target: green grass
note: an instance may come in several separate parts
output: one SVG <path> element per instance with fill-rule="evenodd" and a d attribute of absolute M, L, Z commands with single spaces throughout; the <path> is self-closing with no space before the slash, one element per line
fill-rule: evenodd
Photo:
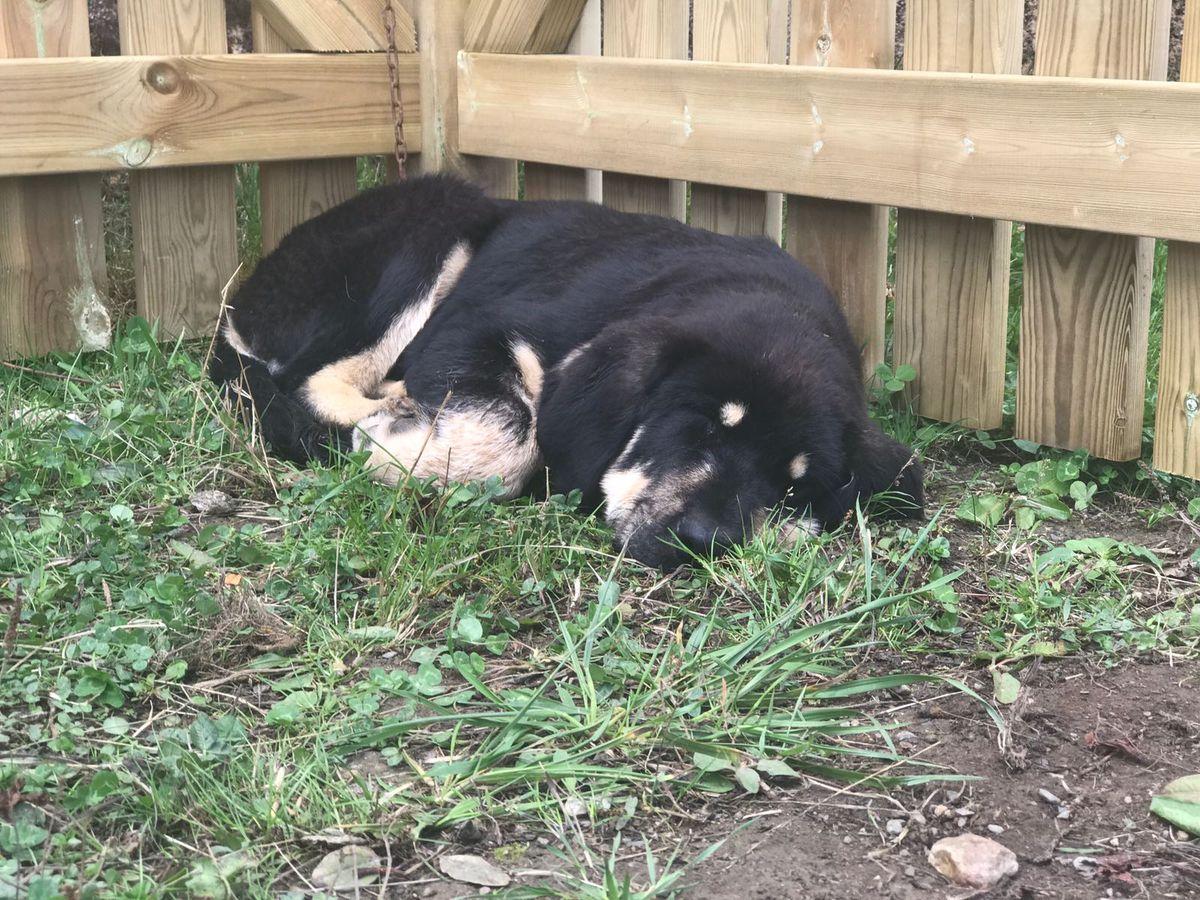
<path fill-rule="evenodd" d="M 891 741 L 893 697 L 929 682 L 950 690 L 1043 657 L 1080 656 L 1096 662 L 1200 653 L 1200 608 L 1194 588 L 1200 495 L 1194 483 L 1153 473 L 1144 462 L 1117 465 L 1012 441 L 1008 428 L 987 434 L 920 420 L 904 400 L 908 371 L 886 372 L 873 387 L 874 412 L 890 431 L 927 454 L 935 508 L 923 527 L 858 524 L 789 550 L 771 530 L 732 556 L 665 579 L 614 555 L 606 529 L 569 496 L 497 505 L 494 486 L 384 488 L 368 480 L 357 457 L 303 472 L 268 458 L 255 434 L 230 420 L 201 376 L 204 346 L 160 346 L 144 322 L 126 317 L 110 352 L 0 367 L 0 821 L 0 894 L 36 897 L 266 897 L 299 888 L 336 841 L 356 840 L 410 874 L 472 829 L 496 827 L 516 836 L 501 851 L 516 866 L 545 836 L 559 872 L 511 896 L 654 897 L 677 891 L 692 859 L 660 840 L 631 865 L 621 843 L 714 799 L 797 785 L 799 776 L 884 790 L 958 775 L 900 755 Z M 112 298 L 127 313 L 132 295 L 128 194 L 117 180 L 105 192 Z M 256 166 L 238 167 L 239 247 L 249 266 L 262 250 Z M 1010 417 L 1024 245 L 1015 235 L 1008 413 Z M 230 508 L 201 515 L 199 491 L 222 491 Z M 384 179 L 382 159 L 360 160 L 360 184 Z M 1160 247 L 1153 310 L 1160 322 L 1164 265 Z M 1150 364 L 1156 372 L 1160 327 L 1153 327 Z"/>
<path fill-rule="evenodd" d="M 976 539 L 960 508 L 943 511 L 921 529 L 856 527 L 786 550 L 770 532 L 731 557 L 667 579 L 615 557 L 606 531 L 568 496 L 498 505 L 489 486 L 387 488 L 368 481 L 357 458 L 303 473 L 265 457 L 253 434 L 231 423 L 200 376 L 203 346 L 160 347 L 135 319 L 119 333 L 110 354 L 39 360 L 26 370 L 0 369 L 0 587 L 12 625 L 0 683 L 0 794 L 15 798 L 11 824 L 0 826 L 0 885 L 37 878 L 44 897 L 70 886 L 92 896 L 193 895 L 263 897 L 298 882 L 330 848 L 312 837 L 332 828 L 409 861 L 474 823 L 501 822 L 570 846 L 579 817 L 610 835 L 688 808 L 708 797 L 794 783 L 796 774 L 885 788 L 956 775 L 897 755 L 888 738 L 890 692 L 950 672 L 926 654 L 992 661 L 1085 652 L 1103 656 L 1195 651 L 1200 619 L 1185 597 L 1148 609 L 1134 600 L 1135 576 L 1162 570 L 1135 548 L 1091 548 L 1065 555 L 1033 527 L 1007 532 L 1012 543 L 1040 549 L 1036 565 L 996 570 L 984 610 L 961 593 L 973 561 L 951 551 Z M 579 848 L 559 879 L 538 889 L 570 896 L 623 896 L 612 862 Z M 646 863 L 629 896 L 670 892 L 685 867 Z M 221 490 L 236 501 L 223 515 L 201 516 L 189 501 L 199 490 Z M 1014 476 L 998 490 L 1008 504 L 1046 485 Z M 896 675 L 870 662 L 884 648 L 913 660 Z M 989 520 L 982 536 L 1003 533 Z"/>

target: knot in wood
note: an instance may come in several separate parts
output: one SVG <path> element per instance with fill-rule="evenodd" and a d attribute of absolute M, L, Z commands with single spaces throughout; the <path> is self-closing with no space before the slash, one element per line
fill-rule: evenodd
<path fill-rule="evenodd" d="M 825 31 L 818 36 L 816 47 L 818 54 L 822 57 L 827 56 L 831 49 L 833 40 L 832 36 L 829 32 Z"/>
<path fill-rule="evenodd" d="M 182 81 L 182 76 L 174 66 L 166 62 L 156 62 L 150 66 L 147 72 L 146 80 L 148 84 L 154 91 L 165 95 L 177 92 Z"/>
<path fill-rule="evenodd" d="M 1196 417 L 1200 412 L 1200 397 L 1193 393 L 1189 393 L 1185 398 L 1184 407 L 1185 413 L 1190 420 Z"/>

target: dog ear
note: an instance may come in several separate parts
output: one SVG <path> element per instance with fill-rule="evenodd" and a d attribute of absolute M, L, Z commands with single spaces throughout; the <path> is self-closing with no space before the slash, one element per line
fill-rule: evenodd
<path fill-rule="evenodd" d="M 862 426 L 850 434 L 847 448 L 854 496 L 849 503 L 852 508 L 855 499 L 865 507 L 868 500 L 879 495 L 873 507 L 875 514 L 888 518 L 920 518 L 924 513 L 923 467 L 914 451 L 884 433 L 875 421 L 868 418 Z"/>
<path fill-rule="evenodd" d="M 600 479 L 629 442 L 641 418 L 643 400 L 669 367 L 675 329 L 665 317 L 613 324 L 571 354 L 548 373 L 538 414 L 537 436 L 550 476 L 551 489 L 559 494 L 581 489 L 586 503 L 600 503 Z"/>

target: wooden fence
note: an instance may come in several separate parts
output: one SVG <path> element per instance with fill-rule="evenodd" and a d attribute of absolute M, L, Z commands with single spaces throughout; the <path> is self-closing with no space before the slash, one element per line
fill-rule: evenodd
<path fill-rule="evenodd" d="M 620 208 L 684 217 L 701 227 L 780 240 L 834 288 L 859 339 L 867 372 L 886 357 L 889 207 L 897 207 L 892 362 L 917 369 L 916 397 L 922 415 L 988 429 L 1000 424 L 1005 383 L 1012 222 L 1026 223 L 1016 429 L 1027 440 L 1128 460 L 1141 453 L 1154 238 L 1170 239 L 1154 465 L 1200 478 L 1200 83 L 1200 0 L 1188 4 L 1181 84 L 1165 83 L 1172 0 L 1040 0 L 1034 75 L 1021 75 L 1024 0 L 907 0 L 904 69 L 894 67 L 896 0 L 396 0 L 406 135 L 417 171 L 460 170 L 502 196 L 534 198 L 589 198 Z M 227 54 L 223 0 L 120 0 L 122 57 L 88 58 L 87 0 L 4 0 L 0 14 L 0 82 L 0 357 L 78 346 L 81 298 L 102 297 L 106 284 L 98 172 L 131 171 L 137 304 L 169 334 L 205 334 L 215 320 L 221 288 L 238 268 L 232 163 L 259 161 L 265 248 L 272 248 L 290 227 L 354 192 L 354 156 L 390 153 L 394 135 L 382 0 L 254 0 L 254 55 Z"/>

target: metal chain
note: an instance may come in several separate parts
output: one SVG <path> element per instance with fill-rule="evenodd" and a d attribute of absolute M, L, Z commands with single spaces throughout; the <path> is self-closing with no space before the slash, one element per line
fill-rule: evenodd
<path fill-rule="evenodd" d="M 397 20 L 392 0 L 384 0 L 384 20 L 387 32 L 388 46 L 387 50 L 395 144 L 394 149 L 399 179 L 403 180 L 407 178 L 407 168 L 408 150 L 404 134 L 405 110 L 401 89 L 399 70 L 399 52 L 397 42 Z"/>

